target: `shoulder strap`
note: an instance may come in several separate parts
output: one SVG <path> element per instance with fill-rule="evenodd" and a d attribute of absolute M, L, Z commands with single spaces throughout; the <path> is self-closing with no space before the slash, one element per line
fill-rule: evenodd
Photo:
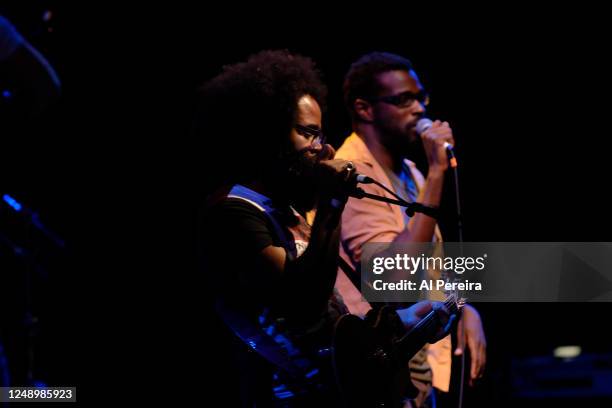
<path fill-rule="evenodd" d="M 280 223 L 277 215 L 278 211 L 272 204 L 272 200 L 244 186 L 237 184 L 231 188 L 226 198 L 236 198 L 249 203 L 265 213 L 272 225 L 277 236 L 281 241 L 286 250 L 289 260 L 293 260 L 297 255 L 294 241 L 287 233 Z"/>

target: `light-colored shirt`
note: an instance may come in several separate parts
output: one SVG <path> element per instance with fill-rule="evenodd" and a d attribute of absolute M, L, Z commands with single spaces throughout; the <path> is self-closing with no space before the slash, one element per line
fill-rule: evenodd
<path fill-rule="evenodd" d="M 349 198 L 342 215 L 341 243 L 340 256 L 357 270 L 361 259 L 362 245 L 369 242 L 391 242 L 409 226 L 409 219 L 400 207 L 386 203 L 365 199 Z M 409 184 L 403 189 L 402 184 L 413 182 L 417 192 L 415 201 L 419 201 L 424 178 L 411 160 L 404 159 L 403 165 L 407 173 L 394 184 L 385 170 L 376 160 L 363 141 L 357 134 L 353 133 L 345 141 L 336 154 L 336 158 L 353 161 L 358 173 L 368 176 L 382 183 L 409 198 L 413 193 Z M 438 342 L 429 346 L 427 350 L 427 360 L 433 373 L 432 384 L 441 391 L 448 391 L 450 382 L 451 346 L 450 335 Z M 345 304 L 353 314 L 363 316 L 372 308 L 343 271 L 339 269 L 335 287 L 342 297 Z M 393 198 L 391 194 L 375 184 L 365 184 L 360 186 L 368 193 Z M 433 240 L 442 241 L 439 229 L 436 225 Z M 444 300 L 437 298 L 441 294 L 434 294 L 433 300 Z M 428 271 L 435 274 L 437 271 Z"/>

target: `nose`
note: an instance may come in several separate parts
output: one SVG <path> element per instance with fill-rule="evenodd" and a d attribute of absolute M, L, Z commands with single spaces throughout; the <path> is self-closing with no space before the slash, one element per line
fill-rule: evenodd
<path fill-rule="evenodd" d="M 317 155 L 320 153 L 323 148 L 322 144 L 313 140 L 306 146 L 302 148 L 297 152 L 300 154 L 305 154 L 305 153 Z"/>
<path fill-rule="evenodd" d="M 426 106 L 425 106 L 424 102 L 420 101 L 417 100 L 413 106 L 415 107 L 415 113 L 421 114 L 421 115 L 425 114 L 426 110 Z"/>
<path fill-rule="evenodd" d="M 310 145 L 311 149 L 316 150 L 321 150 L 323 146 L 323 143 L 321 138 L 320 137 L 317 137 L 313 138 Z"/>

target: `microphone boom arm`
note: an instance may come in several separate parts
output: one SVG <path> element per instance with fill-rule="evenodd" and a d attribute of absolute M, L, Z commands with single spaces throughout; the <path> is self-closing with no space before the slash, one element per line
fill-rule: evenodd
<path fill-rule="evenodd" d="M 417 202 L 411 203 L 401 199 L 395 199 L 364 192 L 362 188 L 357 187 L 351 192 L 350 196 L 358 199 L 367 198 L 378 201 L 400 206 L 406 208 L 406 214 L 411 217 L 416 213 L 422 213 L 435 219 L 438 219 L 439 214 L 439 210 L 436 208 L 422 204 Z"/>

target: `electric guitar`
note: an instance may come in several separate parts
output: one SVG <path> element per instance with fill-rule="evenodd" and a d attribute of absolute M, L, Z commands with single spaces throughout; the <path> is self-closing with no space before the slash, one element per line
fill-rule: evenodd
<path fill-rule="evenodd" d="M 408 362 L 424 345 L 432 339 L 441 326 L 438 316 L 433 309 L 409 331 L 405 331 L 404 326 L 394 308 L 385 306 L 377 310 L 371 310 L 364 321 L 355 315 L 347 314 L 339 318 L 335 325 L 333 340 L 333 364 L 338 387 L 346 406 L 367 408 L 378 407 L 402 407 L 404 399 L 416 397 L 417 389 L 411 384 Z M 457 299 L 456 294 L 450 294 L 444 303 L 451 315 L 456 315 L 465 303 L 465 299 Z"/>

